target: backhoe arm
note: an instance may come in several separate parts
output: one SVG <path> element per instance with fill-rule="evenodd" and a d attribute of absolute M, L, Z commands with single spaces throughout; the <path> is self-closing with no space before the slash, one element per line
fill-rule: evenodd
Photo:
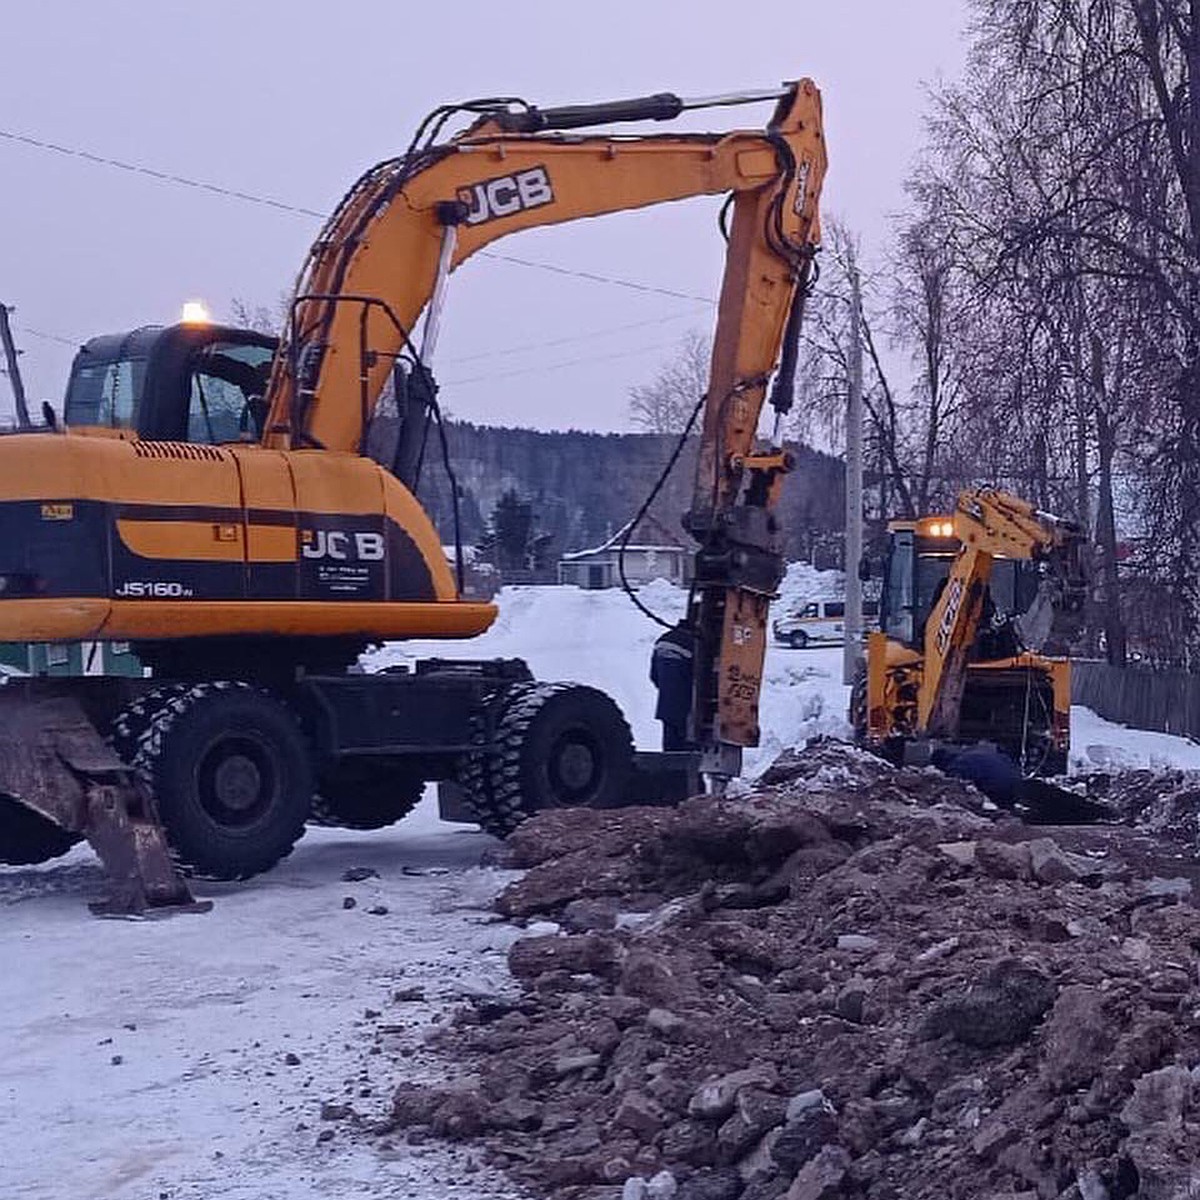
<path fill-rule="evenodd" d="M 960 493 L 954 517 L 954 530 L 961 547 L 941 595 L 928 617 L 925 633 L 925 673 L 918 705 L 918 729 L 933 736 L 953 736 L 957 730 L 969 656 L 978 634 L 995 557 L 1044 562 L 1048 568 L 1034 606 L 1047 621 L 1036 643 L 1028 631 L 1031 624 L 1018 618 L 1014 626 L 1024 649 L 1038 650 L 1050 630 L 1067 639 L 1077 632 L 1087 587 L 1087 574 L 1083 560 L 1083 537 L 1077 525 L 1039 511 L 1026 501 L 999 491 L 983 489 Z"/>

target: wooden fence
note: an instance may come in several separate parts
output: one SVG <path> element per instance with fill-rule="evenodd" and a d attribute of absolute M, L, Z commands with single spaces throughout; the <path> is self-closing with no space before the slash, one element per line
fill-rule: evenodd
<path fill-rule="evenodd" d="M 1091 708 L 1104 718 L 1136 728 L 1158 731 L 1200 739 L 1200 676 L 1180 671 L 1133 668 L 1118 669 L 1102 662 L 1076 661 L 1072 663 L 1072 702 Z"/>

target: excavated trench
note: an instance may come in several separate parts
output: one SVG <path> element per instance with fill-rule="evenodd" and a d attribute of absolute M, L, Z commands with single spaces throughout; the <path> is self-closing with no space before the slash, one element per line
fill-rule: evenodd
<path fill-rule="evenodd" d="M 508 840 L 506 859 L 526 872 L 499 896 L 496 907 L 508 919 L 534 925 L 508 956 L 519 990 L 470 1002 L 434 1038 L 454 1087 L 398 1086 L 386 1136 L 471 1142 L 535 1196 L 567 1200 L 834 1200 L 927 1200 L 1179 1198 L 1200 1195 L 1200 913 L 1192 903 L 1199 780 L 1189 776 L 1093 779 L 1123 823 L 1107 827 L 1031 827 L 994 810 L 969 786 L 931 771 L 897 770 L 848 747 L 827 743 L 781 759 L 751 795 L 731 800 L 693 799 L 675 810 L 552 811 L 527 822 Z"/>

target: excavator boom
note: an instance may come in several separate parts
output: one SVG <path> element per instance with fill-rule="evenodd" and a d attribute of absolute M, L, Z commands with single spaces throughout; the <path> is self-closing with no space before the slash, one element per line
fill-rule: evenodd
<path fill-rule="evenodd" d="M 819 238 L 817 203 L 826 163 L 819 94 L 810 80 L 780 89 L 777 109 L 766 131 L 671 135 L 565 135 L 551 126 L 637 119 L 662 110 L 645 101 L 567 110 L 531 111 L 540 119 L 521 121 L 502 104 L 457 138 L 378 164 L 352 188 L 319 234 L 301 276 L 283 350 L 270 381 L 265 445 L 293 449 L 310 447 L 359 452 L 369 417 L 397 359 L 407 352 L 421 354 L 414 333 L 419 316 L 438 295 L 441 270 L 452 271 L 486 245 L 515 232 L 707 194 L 734 193 L 735 214 L 714 358 L 714 388 L 723 397 L 737 381 L 768 376 L 777 359 L 783 327 L 804 254 Z M 723 418 L 731 423 L 728 454 L 745 453 L 754 432 L 748 398 Z M 719 416 L 715 403 L 705 431 L 715 441 Z M 535 125 L 546 132 L 505 132 L 515 125 Z M 362 345 L 368 350 L 366 363 L 354 352 Z"/>

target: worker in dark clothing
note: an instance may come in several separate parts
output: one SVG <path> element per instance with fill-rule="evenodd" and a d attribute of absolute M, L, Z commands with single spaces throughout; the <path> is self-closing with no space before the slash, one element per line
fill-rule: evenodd
<path fill-rule="evenodd" d="M 692 748 L 688 736 L 688 722 L 692 704 L 695 636 L 692 626 L 685 620 L 681 620 L 656 641 L 652 655 L 650 677 L 658 692 L 655 716 L 663 724 L 663 751 L 680 751 Z"/>
<path fill-rule="evenodd" d="M 968 781 L 997 805 L 1011 809 L 1021 796 L 1022 777 L 1016 763 L 996 747 L 985 743 L 963 749 L 943 747 L 934 752 L 931 761 L 943 773 Z"/>

